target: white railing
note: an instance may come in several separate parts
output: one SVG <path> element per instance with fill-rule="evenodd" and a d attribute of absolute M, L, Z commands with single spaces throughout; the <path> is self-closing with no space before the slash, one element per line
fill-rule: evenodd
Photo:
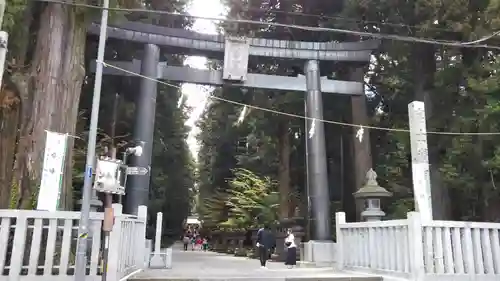
<path fill-rule="evenodd" d="M 344 213 L 336 213 L 337 229 L 337 263 L 342 269 L 351 270 L 363 270 L 375 273 L 382 273 L 389 272 L 402 277 L 409 277 L 410 271 L 410 250 L 408 242 L 409 230 L 407 220 L 399 220 L 375 222 L 368 222 L 346 223 Z"/>
<path fill-rule="evenodd" d="M 454 280 L 471 280 L 471 277 L 475 277 L 479 280 L 483 281 L 494 280 L 500 280 L 500 223 L 457 222 L 449 221 L 435 221 L 423 224 L 423 265 L 426 276 L 433 277 L 428 280 L 440 280 L 448 276 L 453 276 Z"/>
<path fill-rule="evenodd" d="M 440 221 L 422 222 L 418 213 L 413 212 L 408 214 L 408 219 L 376 222 L 346 223 L 344 213 L 336 213 L 337 243 L 337 262 L 340 269 L 385 274 L 419 281 L 446 280 L 460 281 L 471 280 L 491 281 L 500 279 L 500 223 L 485 223 Z"/>
<path fill-rule="evenodd" d="M 69 281 L 73 279 L 78 227 L 80 213 L 61 211 L 55 212 L 20 210 L 0 210 L 0 281 L 30 281 L 34 280 L 45 281 Z M 121 205 L 115 204 L 115 224 L 110 235 L 109 260 L 107 275 L 109 281 L 117 281 L 128 274 L 143 267 L 143 259 L 132 259 L 135 253 L 123 252 L 134 247 L 143 255 L 144 247 L 137 246 L 145 243 L 146 207 L 140 207 L 138 217 L 129 216 L 121 214 Z M 86 280 L 101 280 L 102 271 L 102 249 L 103 245 L 101 232 L 103 213 L 90 213 L 91 229 L 89 235 L 89 247 Z M 125 243 L 131 239 L 135 242 L 127 244 Z"/>
<path fill-rule="evenodd" d="M 110 244 L 109 246 L 107 278 L 108 281 L 116 281 L 126 279 L 125 277 L 132 275 L 144 269 L 144 259 L 146 248 L 147 207 L 143 206 L 139 206 L 138 211 L 138 216 L 134 216 L 122 214 L 122 205 L 118 204 L 113 204 L 115 220 L 112 232 L 110 234 Z"/>

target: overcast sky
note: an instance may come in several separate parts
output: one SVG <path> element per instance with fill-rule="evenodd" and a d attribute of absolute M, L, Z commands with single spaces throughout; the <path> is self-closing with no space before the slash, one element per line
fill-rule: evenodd
<path fill-rule="evenodd" d="M 187 98 L 187 104 L 194 109 L 193 110 L 186 124 L 192 128 L 188 138 L 188 144 L 193 155 L 197 158 L 198 144 L 197 146 L 196 135 L 199 130 L 195 127 L 195 123 L 199 118 L 204 109 L 207 102 L 207 97 L 211 90 L 211 87 L 201 85 L 187 84 L 183 84 L 182 89 L 183 92 Z M 191 0 L 192 2 L 188 10 L 189 14 L 211 17 L 218 17 L 223 14 L 224 10 L 220 0 Z M 194 21 L 193 29 L 194 31 L 210 34 L 216 34 L 216 22 L 198 19 Z M 188 57 L 184 64 L 194 68 L 206 69 L 207 60 L 203 57 Z"/>

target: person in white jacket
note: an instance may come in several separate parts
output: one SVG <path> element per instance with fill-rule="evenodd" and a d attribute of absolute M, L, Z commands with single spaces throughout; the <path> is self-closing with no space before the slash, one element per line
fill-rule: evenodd
<path fill-rule="evenodd" d="M 295 238 L 293 234 L 291 229 L 288 229 L 287 233 L 287 237 L 285 239 L 285 245 L 287 249 L 287 252 L 285 261 L 285 265 L 289 268 L 293 268 L 296 264 L 296 254 L 297 256 Z"/>

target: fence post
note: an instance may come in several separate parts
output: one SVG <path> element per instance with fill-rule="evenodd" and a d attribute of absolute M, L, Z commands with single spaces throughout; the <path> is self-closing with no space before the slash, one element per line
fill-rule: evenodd
<path fill-rule="evenodd" d="M 137 236 L 135 240 L 136 241 L 135 264 L 138 268 L 145 269 L 144 262 L 144 258 L 146 250 L 146 237 L 147 215 L 147 206 L 142 205 L 138 207 L 138 221 L 136 225 L 136 234 Z"/>
<path fill-rule="evenodd" d="M 339 270 L 343 270 L 344 268 L 344 248 L 343 235 L 341 229 L 341 225 L 346 223 L 346 219 L 345 212 L 338 212 L 335 214 L 336 232 L 336 255 L 337 269 Z"/>
<path fill-rule="evenodd" d="M 121 277 L 120 266 L 121 254 L 122 218 L 122 204 L 113 204 L 114 219 L 114 223 L 112 231 L 110 233 L 109 239 L 108 262 L 108 268 L 104 269 L 107 275 L 107 281 L 118 281 Z"/>
<path fill-rule="evenodd" d="M 20 276 L 23 263 L 26 244 L 26 236 L 28 225 L 26 214 L 26 211 L 20 211 L 17 213 L 16 220 L 14 236 L 11 259 L 10 264 L 9 277 L 8 281 L 16 281 L 21 279 L 21 276 Z"/>
<path fill-rule="evenodd" d="M 414 281 L 420 281 L 424 280 L 425 274 L 424 260 L 423 243 L 423 233 L 421 217 L 418 212 L 410 212 L 407 214 L 408 222 L 408 235 L 410 268 L 411 280 Z"/>
<path fill-rule="evenodd" d="M 154 243 L 154 250 L 153 255 L 150 261 L 150 268 L 164 268 L 165 266 L 165 260 L 166 259 L 162 258 L 161 252 L 161 248 L 162 226 L 163 216 L 162 212 L 158 212 L 157 214 L 156 227 L 156 231 Z"/>
<path fill-rule="evenodd" d="M 145 244 L 146 249 L 144 255 L 143 264 L 144 262 L 144 268 L 149 268 L 150 258 L 152 254 L 152 240 L 150 239 L 146 239 Z"/>

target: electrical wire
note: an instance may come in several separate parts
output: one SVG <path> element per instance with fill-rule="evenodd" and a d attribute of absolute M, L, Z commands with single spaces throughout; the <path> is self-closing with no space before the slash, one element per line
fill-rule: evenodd
<path fill-rule="evenodd" d="M 472 41 L 462 43 L 465 45 L 471 45 L 483 42 L 488 40 L 500 34 L 500 30 L 489 35 L 479 39 Z"/>
<path fill-rule="evenodd" d="M 319 14 L 314 14 L 301 12 L 291 11 L 286 11 L 271 9 L 246 8 L 242 11 L 255 12 L 260 12 L 268 14 L 281 14 L 295 16 L 308 17 L 312 17 L 322 19 L 327 19 L 344 21 L 357 23 L 360 24 L 368 24 L 388 26 L 397 27 L 403 27 L 416 29 L 420 29 L 442 31 L 456 33 L 457 31 L 450 28 L 438 27 L 426 27 L 424 28 L 419 26 L 406 24 L 403 23 L 383 22 L 367 20 L 351 18 L 344 16 L 334 16 Z"/>
<path fill-rule="evenodd" d="M 268 22 L 264 22 L 242 19 L 231 19 L 216 17 L 198 16 L 181 13 L 156 10 L 119 8 L 107 8 L 108 11 L 147 13 L 168 15 L 175 16 L 180 16 L 190 18 L 233 23 L 241 23 L 288 28 L 303 30 L 314 32 L 329 32 L 353 35 L 358 36 L 369 37 L 377 39 L 384 39 L 414 43 L 421 43 L 446 46 L 465 48 L 479 48 L 500 50 L 500 46 L 495 46 L 476 43 L 485 41 L 496 35 L 499 31 L 497 31 L 492 34 L 474 41 L 463 42 L 457 41 L 449 41 L 429 39 L 407 36 L 359 31 L 334 28 L 318 27 Z M 103 7 L 95 5 L 61 1 L 62 0 L 35 0 L 39 2 L 52 3 L 94 9 L 103 10 Z"/>
<path fill-rule="evenodd" d="M 301 115 L 290 113 L 248 104 L 220 97 L 209 95 L 208 98 L 228 103 L 253 109 L 290 117 L 308 120 L 349 127 L 370 129 L 383 131 L 398 132 L 410 133 L 409 129 L 390 128 L 373 126 L 357 124 L 313 118 Z M 109 67 L 122 72 L 138 77 L 142 78 L 181 90 L 182 90 L 182 87 L 144 75 L 101 61 L 95 61 L 98 63 L 102 63 L 104 67 Z M 470 132 L 466 133 L 456 132 L 447 132 L 427 131 L 426 135 L 447 135 L 458 136 L 487 135 L 500 135 L 500 132 Z"/>

